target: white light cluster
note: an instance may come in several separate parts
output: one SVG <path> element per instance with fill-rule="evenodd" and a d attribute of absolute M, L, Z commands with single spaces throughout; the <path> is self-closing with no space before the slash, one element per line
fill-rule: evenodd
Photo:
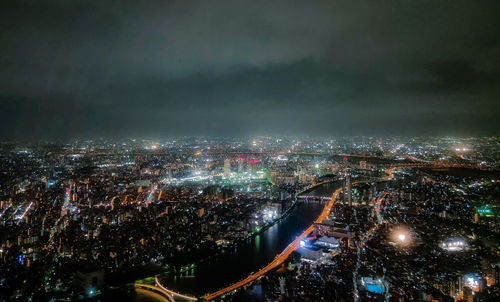
<path fill-rule="evenodd" d="M 442 242 L 441 247 L 446 250 L 449 251 L 460 251 L 466 248 L 466 244 L 465 243 L 463 240 L 451 240 L 453 241 Z"/>

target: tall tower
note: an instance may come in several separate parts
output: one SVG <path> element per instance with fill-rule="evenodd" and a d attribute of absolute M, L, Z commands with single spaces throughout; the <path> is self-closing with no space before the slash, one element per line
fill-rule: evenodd
<path fill-rule="evenodd" d="M 352 205 L 352 201 L 351 184 L 351 178 L 347 171 L 344 179 L 343 190 L 343 200 L 344 204 L 348 204 L 350 206 Z"/>
<path fill-rule="evenodd" d="M 351 178 L 349 170 L 349 165 L 348 158 L 344 156 L 343 161 L 343 166 L 344 182 L 344 186 L 343 190 L 344 194 L 343 195 L 344 199 L 344 203 L 346 203 L 350 205 L 348 206 L 352 206 L 352 201 L 351 182 Z"/>
<path fill-rule="evenodd" d="M 351 178 L 350 174 L 347 174 L 346 179 L 346 183 L 347 199 L 349 206 L 352 206 L 352 197 L 351 182 Z"/>
<path fill-rule="evenodd" d="M 229 176 L 230 172 L 230 159 L 228 158 L 227 157 L 224 161 L 224 176 Z"/>
<path fill-rule="evenodd" d="M 68 209 L 70 204 L 71 196 L 71 188 L 70 188 L 65 191 L 64 200 L 61 210 L 61 217 L 66 215 L 68 213 Z"/>

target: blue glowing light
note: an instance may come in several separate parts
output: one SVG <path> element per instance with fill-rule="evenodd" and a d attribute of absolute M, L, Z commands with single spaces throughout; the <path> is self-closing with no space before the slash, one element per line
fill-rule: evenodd
<path fill-rule="evenodd" d="M 383 294 L 385 292 L 384 288 L 380 285 L 376 284 L 366 284 L 365 287 L 367 291 L 379 294 Z"/>

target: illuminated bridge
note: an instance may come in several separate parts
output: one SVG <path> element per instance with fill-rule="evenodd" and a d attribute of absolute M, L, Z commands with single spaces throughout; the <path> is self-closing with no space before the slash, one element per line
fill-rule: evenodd
<path fill-rule="evenodd" d="M 136 283 L 134 286 L 136 292 L 145 294 L 146 295 L 150 295 L 159 300 L 166 302 L 175 302 L 174 298 L 169 294 L 165 291 L 164 291 L 160 288 L 152 285 Z"/>
<path fill-rule="evenodd" d="M 159 288 L 173 297 L 175 297 L 190 301 L 196 301 L 198 300 L 196 297 L 182 294 L 178 293 L 168 289 L 161 285 L 161 284 L 158 279 L 158 277 L 155 277 L 155 286 Z"/>
<path fill-rule="evenodd" d="M 266 266 L 257 272 L 250 275 L 244 279 L 237 282 L 227 287 L 215 292 L 207 294 L 201 299 L 211 300 L 219 296 L 226 294 L 250 283 L 261 277 L 266 273 L 275 268 L 283 263 L 294 250 L 298 248 L 300 241 L 304 239 L 313 231 L 315 223 L 321 223 L 329 214 L 337 196 L 342 189 L 342 186 L 334 191 L 329 201 L 325 206 L 321 213 L 311 226 L 310 226 L 299 236 L 291 243 Z M 393 176 L 393 171 L 397 168 L 392 168 L 385 171 L 386 176 L 379 178 L 379 181 L 385 181 L 391 179 Z M 360 182 L 358 182 L 353 182 L 354 185 Z"/>
<path fill-rule="evenodd" d="M 175 302 L 175 298 L 178 298 L 189 301 L 195 301 L 199 300 L 195 297 L 178 293 L 168 289 L 161 285 L 157 277 L 155 277 L 155 285 L 151 285 L 138 283 L 134 284 L 134 287 L 137 292 L 141 292 L 147 294 L 153 295 L 156 298 L 165 302 Z"/>
<path fill-rule="evenodd" d="M 257 272 L 250 275 L 244 279 L 229 286 L 213 293 L 207 294 L 201 298 L 207 300 L 211 300 L 219 296 L 223 295 L 243 286 L 252 282 L 261 277 L 266 273 L 275 268 L 283 263 L 294 250 L 298 248 L 299 242 L 307 237 L 312 231 L 314 227 L 314 224 L 310 226 L 299 236 L 291 243 L 267 265 Z M 341 188 L 338 188 L 333 194 L 328 203 L 324 208 L 322 212 L 316 220 L 315 223 L 320 222 L 325 219 L 328 215 Z"/>

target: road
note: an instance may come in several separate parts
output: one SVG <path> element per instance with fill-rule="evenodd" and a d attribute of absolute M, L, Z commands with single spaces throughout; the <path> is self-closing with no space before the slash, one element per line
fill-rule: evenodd
<path fill-rule="evenodd" d="M 261 277 L 266 273 L 280 265 L 287 259 L 292 252 L 298 248 L 299 242 L 307 237 L 313 230 L 315 224 L 312 224 L 300 235 L 291 243 L 267 265 L 257 272 L 250 275 L 244 279 L 218 291 L 206 295 L 202 298 L 206 300 L 211 300 L 219 296 L 223 295 L 249 283 Z M 322 221 L 328 216 L 338 194 L 342 188 L 338 188 L 332 195 L 331 199 L 324 208 L 322 212 L 319 216 L 315 221 L 316 224 Z"/>
<path fill-rule="evenodd" d="M 168 289 L 161 285 L 161 284 L 158 279 L 158 277 L 155 277 L 155 285 L 158 289 L 159 288 L 164 292 L 168 293 L 170 296 L 179 298 L 184 299 L 190 301 L 195 301 L 199 300 L 195 297 L 178 293 Z"/>
<path fill-rule="evenodd" d="M 173 296 L 163 289 L 156 286 L 146 284 L 136 283 L 134 286 L 136 291 L 141 292 L 147 293 L 151 293 L 156 299 L 166 302 L 175 302 Z"/>
<path fill-rule="evenodd" d="M 219 296 L 223 295 L 243 286 L 252 282 L 283 263 L 294 250 L 298 248 L 300 241 L 306 238 L 313 230 L 315 224 L 311 224 L 305 231 L 286 247 L 284 251 L 277 255 L 272 262 L 257 272 L 250 275 L 244 279 L 218 291 L 206 295 L 202 298 L 206 300 L 211 300 Z M 341 187 L 334 191 L 330 200 L 325 206 L 318 218 L 313 223 L 321 223 L 329 214 L 337 196 L 342 189 Z M 392 179 L 395 168 L 384 171 L 387 175 L 381 178 L 382 181 Z M 377 206 L 376 210 L 379 211 L 382 197 L 376 201 Z M 357 181 L 352 184 L 358 183 Z"/>
<path fill-rule="evenodd" d="M 357 258 L 356 266 L 353 275 L 354 299 L 355 302 L 359 301 L 359 296 L 357 284 L 358 274 L 359 269 L 361 260 L 361 249 L 364 244 L 370 239 L 373 234 L 378 228 L 383 221 L 383 217 L 380 214 L 381 207 L 381 203 L 387 192 L 383 192 L 379 198 L 374 201 L 374 209 L 376 213 L 377 220 L 377 224 L 365 233 L 361 238 L 360 242 L 356 242 Z M 387 174 L 392 176 L 392 170 Z"/>

